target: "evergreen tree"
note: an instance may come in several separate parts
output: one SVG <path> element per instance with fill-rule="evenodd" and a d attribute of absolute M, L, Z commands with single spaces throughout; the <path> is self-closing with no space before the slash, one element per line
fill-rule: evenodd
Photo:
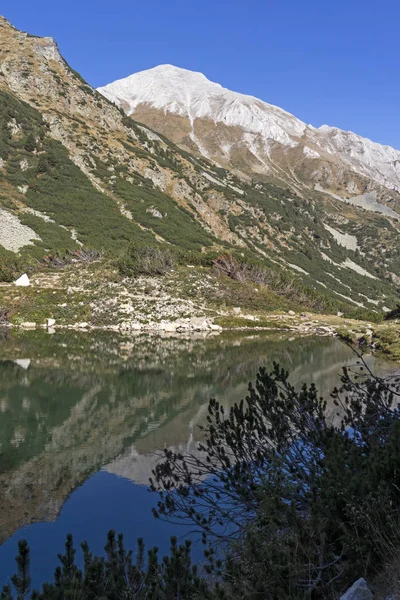
<path fill-rule="evenodd" d="M 30 578 L 29 565 L 30 563 L 29 548 L 26 540 L 20 540 L 18 544 L 18 554 L 16 557 L 17 569 L 17 573 L 12 576 L 11 580 L 16 590 L 18 600 L 23 600 L 26 598 L 30 588 Z"/>
<path fill-rule="evenodd" d="M 233 406 L 229 413 L 215 400 L 209 402 L 208 424 L 203 430 L 205 442 L 200 444 L 197 452 L 184 455 L 165 449 L 163 462 L 157 465 L 151 487 L 161 495 L 154 516 L 170 520 L 179 520 L 195 526 L 209 547 L 207 552 L 212 570 L 215 545 L 226 558 L 223 575 L 231 595 L 245 598 L 260 594 L 266 598 L 293 598 L 319 594 L 326 598 L 336 587 L 352 582 L 355 572 L 361 575 L 376 570 L 386 559 L 387 547 L 400 547 L 398 512 L 400 508 L 400 380 L 386 380 L 373 376 L 361 359 L 355 370 L 344 370 L 341 389 L 333 391 L 333 401 L 338 408 L 337 414 L 328 418 L 326 401 L 320 397 L 314 385 L 297 390 L 290 384 L 287 372 L 276 365 L 271 373 L 261 368 L 245 400 Z"/>
<path fill-rule="evenodd" d="M 24 145 L 24 149 L 28 152 L 32 152 L 35 150 L 36 146 L 36 140 L 34 135 L 32 134 L 34 133 L 30 133 L 27 137 Z"/>

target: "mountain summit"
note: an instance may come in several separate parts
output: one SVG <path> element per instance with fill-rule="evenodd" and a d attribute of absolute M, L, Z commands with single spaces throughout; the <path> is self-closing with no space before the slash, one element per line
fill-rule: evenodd
<path fill-rule="evenodd" d="M 147 104 L 156 109 L 188 118 L 193 126 L 196 119 L 205 119 L 228 126 L 241 128 L 246 131 L 259 134 L 266 140 L 273 140 L 288 145 L 296 145 L 292 138 L 303 136 L 306 125 L 288 113 L 277 107 L 263 102 L 254 97 L 231 91 L 207 79 L 203 74 L 169 65 L 161 65 L 152 69 L 140 72 L 98 89 L 102 94 L 124 107 L 128 114 L 134 114 L 138 106 Z M 191 137 L 195 139 L 194 130 Z"/>
<path fill-rule="evenodd" d="M 384 201 L 399 202 L 400 180 L 400 151 L 371 141 L 356 134 L 325 125 L 319 128 L 308 125 L 282 109 L 254 97 L 231 91 L 207 79 L 203 74 L 169 65 L 162 65 L 137 73 L 100 88 L 99 92 L 125 110 L 127 114 L 170 137 L 184 149 L 201 154 L 245 177 L 249 175 L 284 181 L 294 188 L 322 186 L 328 191 L 347 197 L 355 196 L 375 190 Z M 388 190 L 395 192 L 388 196 Z"/>

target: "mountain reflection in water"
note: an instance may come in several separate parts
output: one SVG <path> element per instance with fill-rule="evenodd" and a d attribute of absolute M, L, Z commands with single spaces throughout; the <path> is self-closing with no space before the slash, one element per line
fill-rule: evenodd
<path fill-rule="evenodd" d="M 49 334 L 41 331 L 22 334 L 8 332 L 0 339 L 0 544 L 22 527 L 26 529 L 13 537 L 26 537 L 31 523 L 56 521 L 66 500 L 74 507 L 74 519 L 78 521 L 80 512 L 85 512 L 84 504 L 85 489 L 94 474 L 102 470 L 103 475 L 96 478 L 96 498 L 101 501 L 103 491 L 112 494 L 112 481 L 116 487 L 112 511 L 118 512 L 118 502 L 131 493 L 119 477 L 146 486 L 155 462 L 155 451 L 166 446 L 184 448 L 192 446 L 198 435 L 198 425 L 205 422 L 209 397 L 216 397 L 227 407 L 246 395 L 248 382 L 254 379 L 259 366 L 278 362 L 290 372 L 293 384 L 315 381 L 321 395 L 326 397 L 338 383 L 342 365 L 355 363 L 355 358 L 350 349 L 338 340 L 330 338 L 294 338 L 280 334 L 250 333 L 184 337 L 148 335 L 124 337 L 106 333 L 89 334 L 72 332 Z M 96 522 L 96 510 L 90 518 L 90 510 L 89 517 L 105 539 L 103 524 Z M 385 367 L 370 356 L 366 359 L 373 368 L 381 370 Z M 77 505 L 73 500 L 77 493 L 81 499 Z M 150 501 L 148 494 L 144 500 L 146 508 Z M 141 487 L 140 496 L 148 491 Z M 54 558 L 61 547 L 55 547 Z"/>

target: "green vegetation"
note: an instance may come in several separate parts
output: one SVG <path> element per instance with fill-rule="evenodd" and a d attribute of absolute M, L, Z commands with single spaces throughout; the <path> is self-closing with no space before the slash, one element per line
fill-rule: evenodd
<path fill-rule="evenodd" d="M 161 496 L 155 516 L 189 523 L 202 534 L 204 542 L 209 545 L 208 553 L 212 570 L 220 573 L 230 598 L 334 598 L 359 576 L 373 577 L 400 548 L 398 529 L 400 456 L 397 450 L 400 428 L 399 412 L 400 380 L 383 380 L 372 375 L 361 361 L 358 368 L 344 371 L 341 388 L 332 392 L 339 416 L 327 418 L 325 400 L 320 398 L 314 385 L 304 386 L 298 392 L 289 382 L 287 373 L 276 365 L 271 373 L 260 368 L 255 386 L 250 385 L 248 396 L 227 414 L 216 400 L 210 400 L 208 425 L 204 428 L 205 442 L 199 446 L 204 454 L 178 454 L 165 449 L 164 462 L 155 467 L 153 487 Z M 213 551 L 216 543 L 225 545 L 225 564 L 217 565 Z"/>
<path fill-rule="evenodd" d="M 386 314 L 385 319 L 387 320 L 396 319 L 400 319 L 400 304 L 398 304 L 397 307 L 388 313 Z"/>
<path fill-rule="evenodd" d="M 10 282 L 14 280 L 20 274 L 22 269 L 28 265 L 34 262 L 31 260 L 25 260 L 21 257 L 17 255 L 13 252 L 5 250 L 1 245 L 0 248 L 0 282 Z"/>
<path fill-rule="evenodd" d="M 23 223 L 30 226 L 39 234 L 43 241 L 22 250 L 18 259 L 23 264 L 29 264 L 30 257 L 41 258 L 45 253 L 57 251 L 62 252 L 75 250 L 77 245 L 71 234 L 72 229 L 76 232 L 81 242 L 88 246 L 114 254 L 123 246 L 138 240 L 146 241 L 154 238 L 121 214 L 116 203 L 106 195 L 96 189 L 85 175 L 71 160 L 65 147 L 48 136 L 48 128 L 39 112 L 25 103 L 4 92 L 0 92 L 0 157 L 7 162 L 5 174 L 0 169 L 0 180 L 13 186 L 28 185 L 28 190 L 24 198 L 24 203 L 54 219 L 55 223 L 47 222 L 37 216 L 27 213 L 19 215 Z M 19 133 L 12 134 L 10 123 L 15 123 Z M 26 168 L 21 169 L 21 161 L 26 161 Z M 6 274 L 0 277 L 4 280 L 11 277 Z M 6 271 L 15 271 L 12 264 Z"/>
<path fill-rule="evenodd" d="M 274 266 L 267 266 L 260 261 L 252 258 L 244 258 L 228 252 L 215 259 L 214 264 L 216 272 L 221 275 L 243 284 L 250 283 L 261 286 L 261 290 L 265 288 L 280 298 L 280 302 L 274 304 L 273 309 L 297 308 L 301 310 L 308 310 L 328 314 L 344 310 L 346 317 L 371 320 L 378 323 L 384 317 L 379 313 L 359 308 L 352 308 L 340 301 L 335 299 L 328 293 L 314 289 L 308 282 L 304 283 L 303 278 L 282 269 L 278 269 Z M 269 305 L 264 298 L 265 304 L 261 308 Z"/>
<path fill-rule="evenodd" d="M 357 367 L 344 369 L 341 388 L 332 393 L 338 414 L 328 417 L 326 400 L 320 398 L 314 385 L 304 385 L 297 391 L 289 381 L 287 373 L 276 364 L 271 372 L 261 367 L 254 386 L 250 384 L 248 396 L 226 413 L 217 400 L 210 400 L 208 423 L 203 429 L 204 441 L 199 444 L 199 452 L 183 454 L 165 449 L 163 462 L 157 463 L 151 488 L 160 495 L 155 517 L 191 524 L 203 539 L 206 561 L 201 574 L 191 561 L 189 541 L 180 546 L 172 537 L 170 555 L 159 561 L 156 548 L 145 554 L 143 541 L 139 539 L 136 555 L 125 550 L 122 536 L 109 531 L 104 557 L 93 556 L 86 541 L 83 545 L 83 570 L 76 563 L 72 537 L 68 535 L 64 554 L 58 556 L 62 566 L 56 568 L 53 583 L 45 583 L 41 592 L 32 592 L 31 599 L 51 600 L 101 598 L 113 600 L 154 599 L 166 600 L 187 599 L 253 599 L 258 597 L 273 600 L 317 598 L 337 598 L 360 575 L 373 580 L 400 551 L 399 520 L 400 499 L 399 412 L 400 380 L 376 378 L 360 360 Z M 20 541 L 16 572 L 11 581 L 19 598 L 28 597 L 30 585 L 29 552 L 26 542 Z M 15 596 L 7 584 L 2 591 L 2 600 L 10 600 Z"/>
<path fill-rule="evenodd" d="M 126 209 L 130 211 L 136 221 L 155 232 L 167 241 L 184 249 L 201 251 L 203 246 L 210 246 L 215 240 L 211 235 L 206 233 L 199 223 L 195 220 L 194 215 L 190 213 L 165 194 L 160 191 L 148 180 L 144 180 L 144 185 L 134 185 L 118 176 L 115 183 L 114 191 L 124 202 Z"/>
<path fill-rule="evenodd" d="M 176 538 L 172 536 L 170 554 L 159 560 L 157 547 L 150 549 L 146 558 L 143 540 L 139 539 L 135 560 L 131 551 L 126 551 L 122 534 L 116 536 L 114 531 L 109 531 L 105 548 L 105 557 L 93 556 L 86 541 L 81 544 L 84 557 L 84 567 L 83 572 L 75 563 L 75 552 L 72 536 L 68 535 L 65 547 L 65 554 L 59 554 L 60 566 L 56 568 L 53 584 L 44 584 L 42 592 L 35 591 L 31 596 L 31 600 L 64 600 L 69 597 L 78 600 L 118 600 L 122 598 L 140 600 L 152 599 L 157 600 L 205 600 L 218 598 L 210 590 L 206 580 L 198 575 L 198 568 L 191 563 L 191 543 L 187 541 L 179 546 Z M 29 548 L 24 540 L 19 543 L 19 553 L 17 557 L 18 573 L 11 579 L 19 599 L 26 598 L 30 588 L 29 563 Z M 1 594 L 1 600 L 13 600 L 11 586 L 5 585 Z M 218 597 L 224 599 L 222 590 Z"/>
<path fill-rule="evenodd" d="M 126 276 L 150 275 L 151 276 L 164 275 L 173 268 L 173 259 L 171 254 L 167 248 L 152 246 L 131 245 L 123 256 L 118 262 L 118 268 L 121 275 Z"/>
<path fill-rule="evenodd" d="M 386 218 L 367 219 L 359 226 L 350 221 L 341 227 L 362 242 L 363 252 L 344 249 L 324 227 L 325 222 L 335 226 L 335 215 L 318 204 L 312 191 L 300 198 L 291 190 L 264 182 L 246 183 L 206 160 L 193 157 L 161 136 L 161 141 L 146 134 L 147 129 L 121 113 L 126 135 L 118 139 L 130 156 L 113 148 L 101 148 L 107 136 L 103 130 L 97 139 L 90 125 L 76 115 L 69 115 L 73 142 L 88 151 L 75 157 L 83 163 L 80 169 L 70 157 L 67 148 L 52 138 L 49 126 L 37 109 L 2 91 L 0 95 L 0 158 L 4 161 L 0 170 L 0 181 L 4 188 L 0 203 L 42 238 L 21 249 L 17 257 L 1 251 L 0 281 L 10 281 L 22 272 L 38 268 L 45 255 L 63 256 L 78 249 L 79 243 L 103 252 L 105 263 L 119 261 L 120 271 L 125 276 L 134 275 L 129 246 L 158 248 L 172 255 L 174 264 L 211 267 L 224 251 L 229 251 L 238 265 L 234 274 L 223 273 L 219 281 L 228 288 L 215 301 L 234 303 L 252 310 L 291 308 L 326 313 L 343 312 L 347 317 L 379 322 L 382 317 L 377 300 L 390 307 L 398 300 L 390 273 L 400 273 L 400 264 L 395 243 L 396 232 Z M 206 205 L 243 244 L 240 248 L 226 241 L 226 233 L 216 238 L 218 227 L 203 217 Z M 184 199 L 177 201 L 169 195 L 170 184 L 175 180 L 186 187 Z M 348 257 L 369 272 L 370 278 L 342 265 Z M 97 96 L 100 103 L 107 102 L 80 79 L 80 93 Z M 385 242 L 376 248 L 376 230 Z M 259 296 L 254 295 L 255 285 L 261 286 Z M 204 170 L 213 181 L 204 181 Z M 240 189 L 240 208 L 237 193 L 232 186 Z M 38 213 L 26 212 L 26 206 Z M 241 283 L 234 286 L 227 279 Z"/>
<path fill-rule="evenodd" d="M 9 314 L 9 309 L 6 308 L 2 306 L 0 306 L 0 326 L 3 325 L 5 325 L 9 323 L 9 318 L 8 320 Z"/>
<path fill-rule="evenodd" d="M 389 327 L 387 328 L 380 328 L 376 333 L 374 340 L 376 344 L 376 348 L 386 356 L 391 359 L 399 361 L 400 359 L 400 327 Z"/>

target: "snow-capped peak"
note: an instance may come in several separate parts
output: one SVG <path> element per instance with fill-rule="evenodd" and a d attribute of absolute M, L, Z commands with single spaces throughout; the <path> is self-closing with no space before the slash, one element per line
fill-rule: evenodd
<path fill-rule="evenodd" d="M 229 161 L 232 146 L 246 148 L 257 162 L 257 171 L 270 169 L 271 151 L 277 144 L 289 149 L 299 146 L 307 160 L 316 160 L 319 154 L 322 160 L 327 157 L 372 180 L 389 188 L 400 191 L 400 151 L 371 141 L 356 134 L 325 125 L 317 128 L 308 125 L 282 109 L 251 96 L 229 90 L 207 79 L 204 74 L 166 64 L 139 72 L 98 89 L 103 95 L 123 108 L 129 115 L 133 115 L 139 108 L 164 112 L 166 121 L 169 114 L 181 116 L 190 121 L 191 131 L 190 137 L 201 153 L 219 162 L 215 150 L 215 142 L 220 146 L 222 156 Z M 196 120 L 205 120 L 229 129 L 229 134 L 225 129 L 214 142 L 213 152 L 207 152 L 207 138 L 202 139 L 196 130 Z"/>
<path fill-rule="evenodd" d="M 137 106 L 144 104 L 163 111 L 188 117 L 192 123 L 196 119 L 210 119 L 217 123 L 223 123 L 228 126 L 237 126 L 248 132 L 266 135 L 266 139 L 280 142 L 286 145 L 295 145 L 290 136 L 301 136 L 307 126 L 287 112 L 275 106 L 263 102 L 252 96 L 231 91 L 207 79 L 204 74 L 169 65 L 161 65 L 145 71 L 142 71 L 98 89 L 98 91 L 114 102 L 125 107 L 128 114 L 133 114 Z"/>

